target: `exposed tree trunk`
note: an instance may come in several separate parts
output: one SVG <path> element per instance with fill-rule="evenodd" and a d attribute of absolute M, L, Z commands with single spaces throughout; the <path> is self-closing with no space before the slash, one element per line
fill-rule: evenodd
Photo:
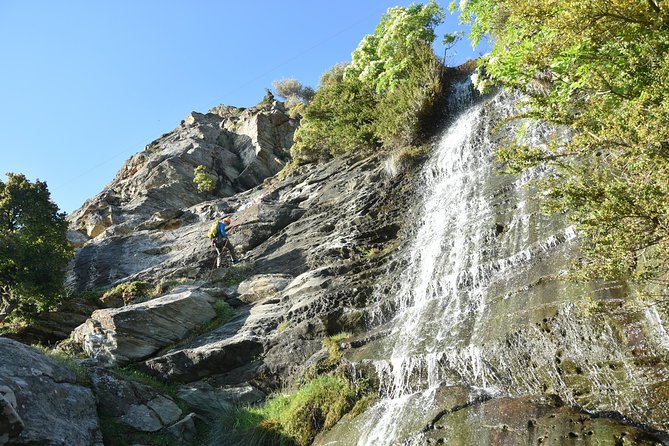
<path fill-rule="evenodd" d="M 0 297 L 1 301 L 0 306 L 0 323 L 4 321 L 12 312 L 18 305 L 18 299 L 15 295 L 11 287 L 5 285 L 0 287 Z"/>

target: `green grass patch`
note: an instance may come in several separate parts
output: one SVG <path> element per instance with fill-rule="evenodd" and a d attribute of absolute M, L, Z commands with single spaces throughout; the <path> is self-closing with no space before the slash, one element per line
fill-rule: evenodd
<path fill-rule="evenodd" d="M 126 366 L 124 367 L 117 367 L 111 368 L 114 372 L 127 381 L 133 381 L 150 387 L 161 393 L 171 397 L 174 401 L 184 413 L 190 412 L 190 407 L 177 396 L 178 385 L 169 383 L 168 383 L 156 377 L 137 369 L 132 366 Z"/>
<path fill-rule="evenodd" d="M 72 371 L 76 377 L 77 383 L 87 386 L 90 386 L 90 380 L 86 368 L 81 364 L 80 360 L 81 358 L 59 349 L 54 349 L 38 344 L 36 345 L 32 345 L 33 348 L 44 354 L 54 361 Z"/>
<path fill-rule="evenodd" d="M 309 445 L 320 431 L 330 428 L 352 409 L 360 395 L 360 389 L 344 377 L 328 375 L 318 377 L 308 382 L 294 393 L 274 395 L 263 407 L 241 407 L 230 417 L 225 418 L 212 438 L 212 444 L 279 445 L 284 446 L 293 445 L 304 446 Z"/>
<path fill-rule="evenodd" d="M 105 303 L 110 303 L 119 302 L 125 305 L 145 301 L 156 297 L 155 290 L 150 283 L 141 281 L 134 281 L 122 283 L 104 293 L 100 299 Z"/>
<path fill-rule="evenodd" d="M 331 336 L 325 338 L 322 343 L 323 347 L 327 349 L 329 353 L 329 359 L 328 357 L 330 363 L 338 363 L 342 358 L 342 353 L 340 343 L 346 339 L 350 338 L 352 334 L 347 332 L 344 332 Z"/>

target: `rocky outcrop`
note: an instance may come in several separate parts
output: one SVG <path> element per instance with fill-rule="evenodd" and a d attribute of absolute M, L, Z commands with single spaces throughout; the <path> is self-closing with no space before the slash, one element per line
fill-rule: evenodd
<path fill-rule="evenodd" d="M 75 329 L 72 334 L 72 341 L 80 346 L 85 353 L 103 363 L 111 365 L 123 364 L 145 358 L 162 348 L 179 340 L 192 329 L 216 317 L 214 306 L 217 299 L 202 291 L 196 286 L 182 286 L 172 290 L 170 294 L 145 302 L 118 308 L 96 310 L 86 322 Z"/>
<path fill-rule="evenodd" d="M 214 197 L 229 196 L 260 184 L 266 178 L 275 174 L 286 164 L 296 123 L 290 120 L 281 103 L 276 102 L 263 108 L 242 109 L 231 107 L 218 107 L 205 114 L 193 112 L 173 131 L 162 136 L 126 162 L 106 189 L 85 203 L 82 207 L 69 216 L 71 226 L 78 234 L 71 233 L 69 238 L 79 245 L 83 245 L 82 234 L 94 239 L 106 232 L 108 236 L 127 234 L 137 230 L 161 227 L 171 230 L 183 223 L 177 214 L 180 210 Z M 195 166 L 204 166 L 217 183 L 212 193 L 200 193 L 193 182 Z"/>
<path fill-rule="evenodd" d="M 74 373 L 31 348 L 12 340 L 0 337 L 0 382 L 0 444 L 17 445 L 46 445 L 61 446 L 65 445 L 102 446 L 102 437 L 99 427 L 94 397 L 90 389 L 78 384 Z"/>
<path fill-rule="evenodd" d="M 99 412 L 102 416 L 111 417 L 118 422 L 140 432 L 155 432 L 162 431 L 184 442 L 192 441 L 196 434 L 192 413 L 182 418 L 183 412 L 171 398 L 158 392 L 151 387 L 129 380 L 123 379 L 114 372 L 100 368 L 95 368 L 90 371 L 91 383 L 97 399 Z"/>

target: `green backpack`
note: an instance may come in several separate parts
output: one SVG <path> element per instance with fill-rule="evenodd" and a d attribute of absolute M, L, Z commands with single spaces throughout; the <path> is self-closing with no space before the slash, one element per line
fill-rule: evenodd
<path fill-rule="evenodd" d="M 208 237 L 211 239 L 215 238 L 218 234 L 218 228 L 219 222 L 217 219 L 211 226 L 208 231 Z"/>

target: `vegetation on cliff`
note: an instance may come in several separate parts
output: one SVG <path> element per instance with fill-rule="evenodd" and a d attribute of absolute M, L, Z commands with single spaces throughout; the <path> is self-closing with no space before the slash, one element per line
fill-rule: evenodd
<path fill-rule="evenodd" d="M 556 125 L 556 131 L 542 146 L 527 146 L 512 140 L 499 154 L 515 171 L 538 165 L 549 165 L 553 171 L 544 184 L 548 209 L 557 213 L 565 213 L 584 237 L 582 275 L 586 278 L 630 277 L 645 280 L 663 275 L 669 266 L 669 61 L 669 7 L 655 0 L 619 0 L 600 2 L 542 0 L 530 3 L 520 0 L 472 0 L 459 3 L 462 19 L 472 24 L 473 43 L 491 35 L 495 47 L 481 62 L 477 80 L 481 89 L 497 84 L 527 93 L 519 117 L 541 120 Z M 570 138 L 564 138 L 564 128 L 568 128 Z"/>
<path fill-rule="evenodd" d="M 441 65 L 433 53 L 432 44 L 436 36 L 435 27 L 443 20 L 444 12 L 436 2 L 431 1 L 426 4 L 415 4 L 408 7 L 389 8 L 372 34 L 365 36 L 353 53 L 351 62 L 337 65 L 323 75 L 318 89 L 310 104 L 303 113 L 301 125 L 295 136 L 295 143 L 291 151 L 294 159 L 302 162 L 354 151 L 368 151 L 382 146 L 412 145 L 420 142 L 422 135 L 421 121 L 423 116 L 430 113 L 441 93 Z"/>
<path fill-rule="evenodd" d="M 12 315 L 31 316 L 52 306 L 61 300 L 64 295 L 63 284 L 66 266 L 73 254 L 72 248 L 66 237 L 67 225 L 65 216 L 51 200 L 46 183 L 40 181 L 30 182 L 24 175 L 8 173 L 6 182 L 0 182 L 0 322 Z"/>

